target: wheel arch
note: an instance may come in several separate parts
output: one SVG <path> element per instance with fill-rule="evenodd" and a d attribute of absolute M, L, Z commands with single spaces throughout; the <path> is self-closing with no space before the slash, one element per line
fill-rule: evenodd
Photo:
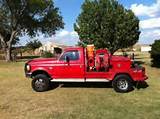
<path fill-rule="evenodd" d="M 130 74 L 124 72 L 120 72 L 116 74 L 115 75 L 113 79 L 113 80 L 119 75 L 124 75 L 128 76 L 131 80 L 132 81 L 134 81 Z"/>
<path fill-rule="evenodd" d="M 31 77 L 33 78 L 38 74 L 43 74 L 47 76 L 48 78 L 52 78 L 51 77 L 46 71 L 42 70 L 35 70 L 34 72 L 33 70 Z"/>

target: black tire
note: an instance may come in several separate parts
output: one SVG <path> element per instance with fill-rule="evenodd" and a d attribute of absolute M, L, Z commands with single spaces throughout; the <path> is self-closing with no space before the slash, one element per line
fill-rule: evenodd
<path fill-rule="evenodd" d="M 133 85 L 132 80 L 129 76 L 122 74 L 117 76 L 116 76 L 113 81 L 112 84 L 113 87 L 116 92 L 125 93 L 130 91 L 133 90 Z"/>
<path fill-rule="evenodd" d="M 42 74 L 37 74 L 39 75 L 36 75 L 32 81 L 32 86 L 33 90 L 35 90 L 37 92 L 41 92 L 49 90 L 50 86 L 50 81 L 48 77 L 46 75 Z"/>

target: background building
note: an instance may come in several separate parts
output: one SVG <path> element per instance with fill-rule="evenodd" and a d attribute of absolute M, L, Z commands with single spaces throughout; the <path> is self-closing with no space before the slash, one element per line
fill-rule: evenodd
<path fill-rule="evenodd" d="M 151 46 L 149 45 L 141 45 L 141 52 L 147 52 L 151 51 Z"/>
<path fill-rule="evenodd" d="M 42 45 L 41 47 L 35 50 L 35 54 L 41 54 L 41 53 L 46 51 L 49 52 L 53 53 L 54 54 L 58 54 L 56 53 L 60 54 L 64 48 L 68 47 L 67 46 L 60 44 L 48 41 L 49 42 L 47 42 L 43 44 Z"/>

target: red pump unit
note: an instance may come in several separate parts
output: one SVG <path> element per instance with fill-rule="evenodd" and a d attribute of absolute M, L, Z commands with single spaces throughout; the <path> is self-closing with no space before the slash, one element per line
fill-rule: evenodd
<path fill-rule="evenodd" d="M 96 51 L 96 57 L 95 55 L 96 62 L 95 60 L 96 64 L 96 70 L 99 71 L 107 71 L 109 67 L 109 54 L 107 50 L 105 49 L 100 49 Z"/>
<path fill-rule="evenodd" d="M 109 54 L 108 50 L 104 49 L 95 50 L 97 51 L 95 53 L 94 46 L 95 45 L 87 45 L 87 63 L 89 71 L 95 71 L 95 70 L 99 72 L 100 71 L 107 71 L 109 66 Z"/>

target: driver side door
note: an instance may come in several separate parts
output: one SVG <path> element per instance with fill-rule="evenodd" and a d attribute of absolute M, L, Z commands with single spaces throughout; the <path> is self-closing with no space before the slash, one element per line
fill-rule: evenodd
<path fill-rule="evenodd" d="M 57 79 L 65 79 L 63 80 L 72 79 L 72 77 L 74 81 L 74 78 L 78 79 L 82 79 L 83 81 L 84 75 L 84 64 L 82 64 L 81 59 L 80 61 L 81 57 L 80 52 L 77 50 L 70 50 L 72 51 L 67 51 L 63 53 L 64 54 L 60 57 L 59 61 L 59 65 L 57 67 L 58 72 Z"/>

